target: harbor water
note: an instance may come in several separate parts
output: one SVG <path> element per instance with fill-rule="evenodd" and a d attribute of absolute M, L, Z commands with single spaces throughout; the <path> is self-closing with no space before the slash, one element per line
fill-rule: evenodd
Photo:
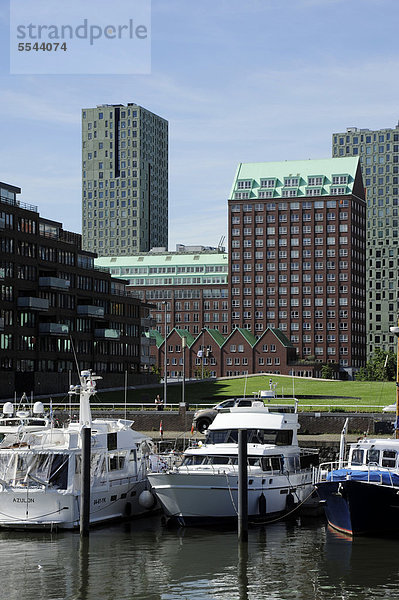
<path fill-rule="evenodd" d="M 34 598 L 38 600 L 230 600 L 348 599 L 399 598 L 399 540 L 358 539 L 354 541 L 330 530 L 323 520 L 282 522 L 249 530 L 249 545 L 238 545 L 236 532 L 192 529 L 167 529 L 158 518 L 138 520 L 111 527 L 91 530 L 90 539 L 81 541 L 78 533 L 0 532 L 0 562 L 2 569 L 2 597 L 11 600 Z"/>

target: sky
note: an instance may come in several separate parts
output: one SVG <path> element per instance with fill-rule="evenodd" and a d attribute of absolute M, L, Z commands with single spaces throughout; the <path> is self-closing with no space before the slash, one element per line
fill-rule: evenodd
<path fill-rule="evenodd" d="M 9 1 L 0 0 L 0 180 L 22 188 L 21 201 L 38 206 L 41 216 L 62 222 L 66 230 L 81 232 L 81 109 L 98 105 L 134 102 L 169 120 L 169 249 L 174 250 L 177 243 L 216 246 L 227 233 L 227 201 L 238 164 L 242 162 L 328 158 L 331 154 L 331 135 L 352 126 L 367 128 L 396 127 L 399 117 L 399 49 L 397 42 L 399 0 L 162 0 L 151 0 L 151 71 L 147 74 L 97 75 L 20 75 L 10 74 L 9 49 Z M 109 5 L 108 0 L 97 0 L 97 6 Z"/>

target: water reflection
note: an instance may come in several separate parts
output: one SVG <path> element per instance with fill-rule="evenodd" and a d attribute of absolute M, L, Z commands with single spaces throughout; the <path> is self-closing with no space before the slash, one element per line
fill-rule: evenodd
<path fill-rule="evenodd" d="M 277 600 L 303 599 L 310 600 L 351 599 L 362 600 L 376 598 L 399 597 L 399 540 L 352 540 L 328 530 L 323 522 L 281 523 L 249 530 L 249 544 L 238 544 L 236 532 L 216 532 L 191 529 L 171 530 L 162 527 L 159 520 L 139 520 L 130 524 L 92 531 L 89 539 L 81 543 L 79 534 L 62 534 L 4 532 L 0 534 L 0 559 L 3 571 L 2 596 L 10 600 L 32 597 L 42 600 L 253 600 L 261 598 Z"/>
<path fill-rule="evenodd" d="M 389 539 L 364 538 L 360 537 L 354 539 L 339 533 L 327 527 L 326 536 L 325 557 L 326 571 L 331 581 L 337 581 L 341 587 L 353 587 L 371 589 L 382 594 L 389 588 L 393 597 L 394 590 L 399 598 L 399 558 L 398 554 L 399 546 L 399 540 Z"/>

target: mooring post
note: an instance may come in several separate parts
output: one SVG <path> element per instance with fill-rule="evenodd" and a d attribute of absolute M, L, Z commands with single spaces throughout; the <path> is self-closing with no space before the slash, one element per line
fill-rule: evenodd
<path fill-rule="evenodd" d="M 238 542 L 248 542 L 248 487 L 247 464 L 247 430 L 238 430 L 238 512 Z"/>
<path fill-rule="evenodd" d="M 82 446 L 81 450 L 82 454 L 81 469 L 81 494 L 80 517 L 80 535 L 84 537 L 89 535 L 90 511 L 90 473 L 91 451 L 91 428 L 87 427 L 83 427 L 81 431 L 81 438 Z"/>

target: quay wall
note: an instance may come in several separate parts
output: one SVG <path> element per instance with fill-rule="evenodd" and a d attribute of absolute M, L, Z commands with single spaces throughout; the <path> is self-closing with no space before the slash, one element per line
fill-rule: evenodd
<path fill-rule="evenodd" d="M 299 434 L 306 435 L 340 434 L 347 417 L 349 418 L 348 433 L 361 435 L 388 434 L 392 431 L 392 425 L 394 421 L 394 415 L 387 413 L 332 413 L 328 412 L 322 413 L 308 412 L 310 413 L 299 413 L 299 421 L 300 425 Z M 154 410 L 134 411 L 128 411 L 126 416 L 135 422 L 135 430 L 159 432 L 160 423 L 162 420 L 162 427 L 165 434 L 169 431 L 186 431 L 191 429 L 192 420 L 194 415 L 194 411 L 187 410 L 182 405 L 178 411 L 158 411 Z M 95 416 L 124 418 L 124 411 L 107 411 L 95 412 Z"/>

